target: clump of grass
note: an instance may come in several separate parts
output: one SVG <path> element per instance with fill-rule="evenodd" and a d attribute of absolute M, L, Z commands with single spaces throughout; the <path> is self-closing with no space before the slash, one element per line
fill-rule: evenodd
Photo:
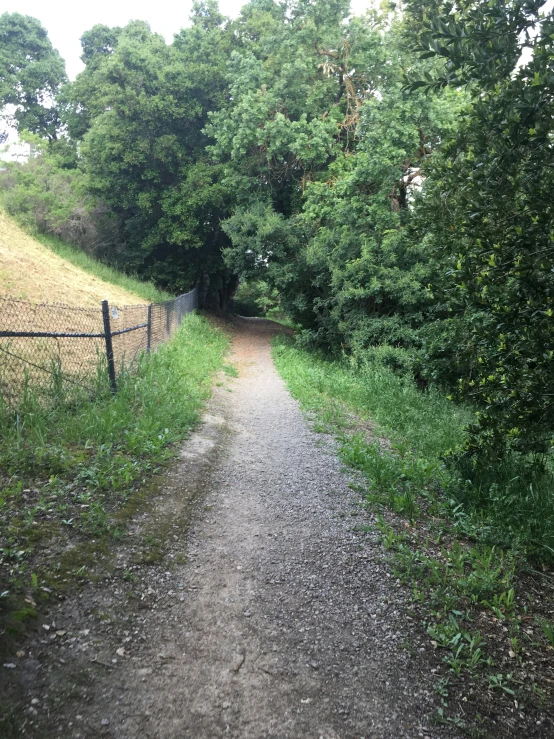
<path fill-rule="evenodd" d="M 175 443 L 186 437 L 197 420 L 203 403 L 210 396 L 212 376 L 221 367 L 229 341 L 202 317 L 190 313 L 172 339 L 151 355 L 143 354 L 134 373 L 119 373 L 117 395 L 111 395 L 105 374 L 100 371 L 98 394 L 92 399 L 85 394 L 65 398 L 62 391 L 48 403 L 41 402 L 30 388 L 17 410 L 0 407 L 0 577 L 0 593 L 7 593 L 0 603 L 0 610 L 13 612 L 17 604 L 12 595 L 29 590 L 32 577 L 41 582 L 50 576 L 56 581 L 57 573 L 45 572 L 38 550 L 60 537 L 65 541 L 77 536 L 80 541 L 94 541 L 95 552 L 111 537 L 118 536 L 122 521 L 119 512 L 132 508 L 131 502 L 149 476 L 175 454 Z M 74 549 L 71 556 L 71 574 L 75 569 L 76 554 Z"/>
<path fill-rule="evenodd" d="M 471 419 L 471 412 L 452 403 L 437 389 L 431 388 L 424 393 L 419 392 L 411 377 L 398 375 L 389 368 L 378 365 L 368 365 L 358 370 L 350 367 L 346 362 L 325 360 L 316 354 L 293 345 L 287 339 L 280 337 L 275 340 L 274 355 L 277 367 L 293 394 L 307 407 L 314 409 L 327 405 L 330 399 L 340 400 L 365 418 L 369 418 L 376 423 L 382 433 L 394 442 L 405 445 L 421 456 L 438 458 L 463 442 L 465 435 L 464 428 Z"/>

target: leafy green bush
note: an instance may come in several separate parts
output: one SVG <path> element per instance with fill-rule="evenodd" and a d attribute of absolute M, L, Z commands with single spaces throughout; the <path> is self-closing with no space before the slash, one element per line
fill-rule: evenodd
<path fill-rule="evenodd" d="M 477 407 L 477 417 L 468 436 L 465 453 L 480 459 L 484 467 L 500 461 L 509 451 L 549 453 L 554 445 L 554 351 L 553 347 L 554 281 L 552 189 L 554 185 L 554 80 L 551 70 L 554 23 L 551 15 L 540 16 L 542 3 L 469 2 L 454 15 L 450 4 L 429 4 L 424 0 L 412 0 L 411 7 L 424 57 L 440 56 L 445 64 L 438 76 L 419 80 L 411 88 L 423 86 L 429 90 L 467 84 L 473 99 L 455 134 L 444 141 L 439 154 L 430 158 L 422 194 L 414 208 L 418 241 L 425 240 L 431 261 L 436 262 L 429 288 L 446 319 L 432 329 L 426 347 L 431 374 L 451 384 L 456 392 Z M 525 45 L 534 46 L 527 64 L 516 66 Z"/>

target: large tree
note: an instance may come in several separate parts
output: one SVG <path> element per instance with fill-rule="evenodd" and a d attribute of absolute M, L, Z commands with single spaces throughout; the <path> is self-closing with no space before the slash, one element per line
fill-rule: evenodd
<path fill-rule="evenodd" d="M 413 344 L 427 302 L 428 260 L 402 236 L 408 215 L 409 194 L 418 178 L 420 165 L 451 128 L 461 95 L 406 95 L 402 93 L 403 68 L 413 57 L 403 44 L 401 23 L 393 12 L 373 12 L 361 17 L 349 17 L 348 2 L 280 4 L 258 0 L 245 7 L 235 26 L 243 47 L 233 55 L 230 67 L 230 101 L 223 110 L 212 115 L 209 130 L 217 141 L 212 151 L 225 166 L 225 180 L 236 194 L 238 207 L 225 225 L 233 246 L 225 252 L 228 263 L 243 275 L 265 277 L 280 291 L 282 304 L 317 340 L 329 346 L 357 350 L 384 341 L 400 344 Z"/>
<path fill-rule="evenodd" d="M 46 31 L 37 19 L 17 13 L 4 13 L 0 18 L 0 104 L 4 118 L 15 122 L 18 131 L 28 130 L 50 140 L 54 140 L 59 136 L 60 122 L 59 112 L 56 106 L 56 98 L 61 86 L 66 80 L 65 65 L 57 50 L 53 48 Z"/>
<path fill-rule="evenodd" d="M 191 27 L 180 31 L 170 47 L 144 23 L 135 21 L 123 29 L 96 27 L 83 38 L 85 69 L 66 96 L 69 102 L 68 125 L 74 136 L 82 138 L 82 157 L 90 191 L 108 204 L 119 220 L 122 242 L 117 256 L 124 266 L 170 289 L 183 290 L 199 282 L 208 283 L 212 294 L 223 308 L 226 304 L 232 276 L 223 265 L 221 251 L 228 241 L 219 224 L 226 213 L 228 195 L 221 183 L 220 167 L 213 165 L 204 152 L 209 138 L 203 133 L 208 111 L 220 107 L 227 85 L 223 70 L 234 39 L 214 2 L 195 3 Z"/>
<path fill-rule="evenodd" d="M 439 75 L 414 82 L 426 88 L 448 85 L 466 85 L 475 95 L 460 130 L 446 142 L 441 156 L 433 161 L 417 211 L 420 238 L 425 238 L 438 266 L 433 281 L 433 292 L 442 303 L 446 319 L 435 326 L 428 347 L 433 372 L 479 406 L 478 421 L 472 430 L 468 451 L 487 460 L 502 455 L 507 448 L 545 453 L 553 444 L 554 416 L 554 326 L 554 213 L 551 194 L 554 184 L 554 22 L 540 16 L 541 1 L 525 3 L 496 1 L 466 3 L 461 9 L 442 4 L 433 16 L 418 4 L 414 12 L 420 23 L 419 47 L 425 55 L 440 56 L 446 61 Z M 531 48 L 527 63 L 516 67 L 525 45 Z"/>

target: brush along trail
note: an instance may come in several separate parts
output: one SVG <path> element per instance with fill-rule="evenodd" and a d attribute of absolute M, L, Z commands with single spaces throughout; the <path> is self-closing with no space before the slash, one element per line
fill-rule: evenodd
<path fill-rule="evenodd" d="M 442 737 L 442 730 L 428 722 L 439 701 L 432 688 L 434 677 L 415 625 L 405 617 L 405 598 L 389 573 L 384 552 L 375 535 L 358 530 L 360 522 L 371 523 L 338 460 L 329 437 L 313 433 L 273 367 L 269 340 L 282 327 L 259 319 L 234 319 L 233 361 L 239 377 L 221 377 L 198 430 L 182 446 L 180 459 L 164 478 L 150 508 L 133 519 L 100 577 L 51 609 L 9 671 L 11 695 L 24 703 L 23 735 L 36 739 L 106 737 L 126 739 L 169 739 L 231 737 L 242 739 L 320 737 L 327 739 L 425 737 Z"/>

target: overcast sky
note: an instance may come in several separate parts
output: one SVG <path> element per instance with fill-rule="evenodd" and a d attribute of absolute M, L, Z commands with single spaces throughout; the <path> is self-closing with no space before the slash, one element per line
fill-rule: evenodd
<path fill-rule="evenodd" d="M 28 0 L 0 0 L 0 12 L 16 12 L 39 19 L 48 32 L 51 42 L 65 60 L 68 76 L 73 79 L 83 66 L 80 60 L 81 49 L 79 40 L 82 34 L 96 24 L 104 24 L 110 26 L 124 26 L 132 19 L 146 20 L 153 30 L 163 35 L 169 43 L 175 33 L 187 24 L 193 0 L 91 0 Z M 224 15 L 236 17 L 246 0 L 219 0 L 220 10 Z M 372 0 L 352 0 L 352 12 L 360 13 L 373 4 Z"/>

